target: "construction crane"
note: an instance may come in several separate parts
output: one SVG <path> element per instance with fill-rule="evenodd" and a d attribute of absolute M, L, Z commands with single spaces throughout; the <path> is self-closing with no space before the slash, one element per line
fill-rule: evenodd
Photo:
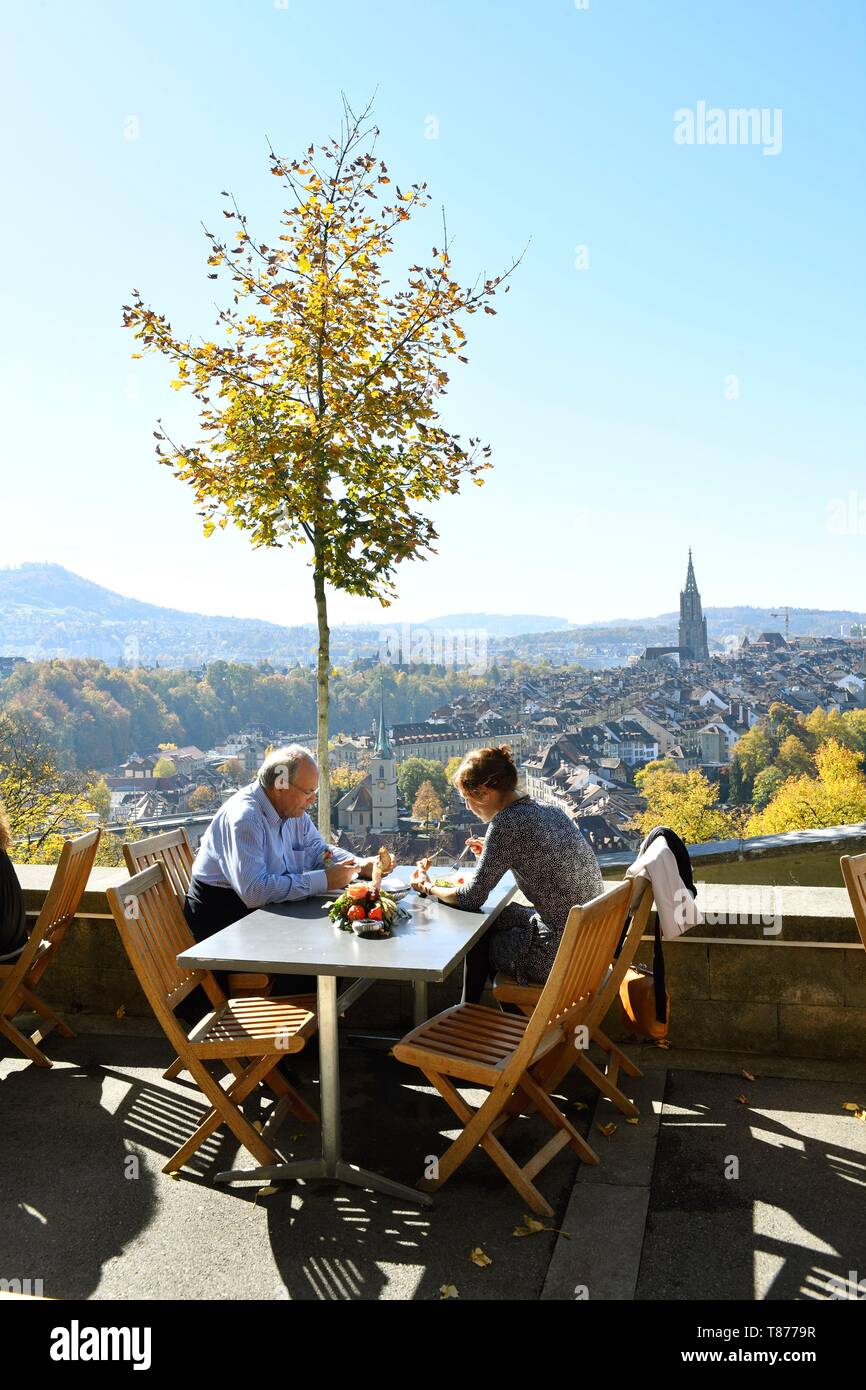
<path fill-rule="evenodd" d="M 781 611 L 775 612 L 771 612 L 770 616 L 774 618 L 780 618 L 784 617 L 785 631 L 785 639 L 787 643 L 789 640 L 789 626 L 790 610 L 788 606 L 785 606 Z"/>

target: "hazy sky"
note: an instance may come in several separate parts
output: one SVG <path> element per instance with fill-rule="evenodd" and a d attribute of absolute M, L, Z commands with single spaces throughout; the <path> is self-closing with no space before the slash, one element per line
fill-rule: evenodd
<path fill-rule="evenodd" d="M 257 240 L 275 240 L 281 185 L 268 174 L 267 139 L 287 158 L 338 131 L 341 89 L 359 106 L 375 91 L 380 151 L 400 185 L 427 179 L 434 202 L 414 227 L 412 252 L 437 243 L 444 203 L 460 280 L 497 271 L 528 248 L 497 315 L 469 319 L 469 366 L 455 366 L 442 421 L 492 444 L 495 470 L 435 508 L 439 555 L 399 568 L 400 602 L 386 618 L 426 618 L 453 611 L 542 612 L 580 621 L 671 610 L 684 578 L 690 543 L 704 602 L 866 608 L 866 478 L 864 474 L 864 165 L 866 6 L 858 0 L 667 0 L 446 0 L 423 4 L 400 0 L 93 0 L 4 1 L 2 53 L 4 213 L 0 273 L 5 326 L 0 384 L 4 449 L 0 565 L 49 559 L 121 592 L 158 603 L 291 623 L 315 620 L 310 571 L 297 553 L 252 551 L 239 531 L 203 539 L 188 490 L 153 459 L 157 415 L 186 443 L 197 438 L 191 399 L 169 391 L 170 367 L 154 356 L 135 363 L 120 313 L 134 286 L 184 334 L 210 335 L 216 315 L 201 223 L 220 231 L 223 188 L 233 190 Z M 719 127 L 720 107 L 723 133 L 735 135 L 730 109 L 760 108 L 765 125 L 737 143 L 708 143 Z M 377 622 L 387 616 L 378 604 L 331 595 L 332 620 Z"/>

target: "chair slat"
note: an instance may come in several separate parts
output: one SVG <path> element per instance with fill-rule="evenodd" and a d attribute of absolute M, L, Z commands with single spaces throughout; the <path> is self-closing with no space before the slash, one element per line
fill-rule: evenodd
<path fill-rule="evenodd" d="M 0 967 L 0 1032 L 38 1066 L 49 1067 L 53 1064 L 38 1045 L 55 1025 L 66 1036 L 72 1037 L 75 1033 L 37 996 L 36 987 L 54 958 L 79 907 L 93 866 L 101 834 L 97 829 L 72 840 L 65 841 L 51 885 L 27 943 L 16 961 Z M 11 1022 L 23 1002 L 35 1009 L 47 1023 L 42 1022 L 37 1032 L 27 1039 Z"/>
<path fill-rule="evenodd" d="M 437 1179 L 424 1179 L 417 1185 L 436 1190 L 478 1145 L 484 1148 L 533 1211 L 550 1217 L 552 1209 L 531 1179 L 567 1144 L 586 1162 L 597 1163 L 599 1158 L 570 1123 L 536 1077 L 572 1043 L 574 1028 L 581 1019 L 594 1019 L 598 999 L 617 969 L 613 963 L 624 930 L 633 884 L 627 882 L 570 911 L 551 972 L 528 1016 L 514 1019 L 480 1005 L 457 1005 L 412 1031 L 393 1048 L 395 1058 L 420 1067 L 465 1127 L 439 1161 Z M 518 1097 L 540 1111 L 558 1133 L 521 1168 L 499 1142 L 498 1131 Z M 489 1096 L 473 1114 L 449 1080 L 453 1077 L 490 1087 Z"/>
<path fill-rule="evenodd" d="M 315 1016 L 295 1000 L 226 1000 L 210 971 L 185 969 L 177 964 L 176 955 L 194 942 L 166 866 L 161 859 L 132 876 L 124 886 L 108 890 L 109 905 L 127 954 L 161 1027 L 177 1053 L 177 1069 L 186 1069 L 213 1107 L 195 1133 L 168 1161 L 163 1171 L 177 1171 L 223 1122 L 261 1164 L 273 1163 L 277 1156 L 241 1113 L 239 1105 L 259 1082 L 266 1082 L 277 1095 L 285 1096 L 297 1118 L 312 1120 L 318 1117 L 275 1069 L 285 1052 L 300 1050 L 315 1026 Z M 200 982 L 217 1006 L 187 1036 L 172 1010 Z M 233 1077 L 226 1091 L 217 1083 L 205 1065 L 205 1059 L 225 1060 Z"/>

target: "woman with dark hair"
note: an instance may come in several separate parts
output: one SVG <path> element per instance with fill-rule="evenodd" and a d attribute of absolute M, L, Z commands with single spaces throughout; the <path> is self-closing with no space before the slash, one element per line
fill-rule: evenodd
<path fill-rule="evenodd" d="M 540 804 L 518 789 L 518 772 L 507 746 L 470 751 L 454 774 L 453 784 L 470 811 L 489 826 L 485 837 L 467 840 L 478 860 L 472 884 L 462 889 L 439 889 L 425 880 L 416 885 L 420 891 L 459 908 L 478 911 L 502 876 L 511 869 L 518 887 L 532 905 L 508 904 L 465 958 L 463 1002 L 478 1002 L 486 983 L 498 970 L 512 976 L 521 984 L 545 982 L 550 971 L 571 906 L 587 902 L 604 890 L 596 857 L 575 823 L 558 807 Z"/>
<path fill-rule="evenodd" d="M 11 844 L 11 833 L 5 809 L 0 802 L 0 963 L 8 963 L 16 958 L 26 944 L 29 936 L 21 888 L 8 852 Z"/>

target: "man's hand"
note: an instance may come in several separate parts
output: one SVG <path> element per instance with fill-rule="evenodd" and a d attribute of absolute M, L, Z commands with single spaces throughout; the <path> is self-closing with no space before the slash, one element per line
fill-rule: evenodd
<path fill-rule="evenodd" d="M 345 888 L 356 874 L 358 867 L 354 859 L 350 859 L 339 863 L 325 869 L 328 890 Z"/>

